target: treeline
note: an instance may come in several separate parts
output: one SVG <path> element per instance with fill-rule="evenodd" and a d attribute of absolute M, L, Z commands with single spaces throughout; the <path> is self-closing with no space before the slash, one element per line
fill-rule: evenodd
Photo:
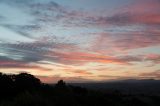
<path fill-rule="evenodd" d="M 42 84 L 39 79 L 36 78 L 32 75 L 26 73 L 22 73 L 17 75 L 8 75 L 0 73 L 0 99 L 5 99 L 16 95 L 21 93 L 25 91 L 32 91 L 38 89 L 39 89 Z"/>
<path fill-rule="evenodd" d="M 89 90 L 85 88 L 68 85 L 62 80 L 58 81 L 58 83 L 54 86 L 42 83 L 39 79 L 30 74 L 24 73 L 23 73 L 16 75 L 8 75 L 0 73 L 0 106 L 160 106 L 160 98 L 159 96 L 135 95 L 125 95 L 118 91 L 108 92 L 104 93 L 104 92 Z"/>

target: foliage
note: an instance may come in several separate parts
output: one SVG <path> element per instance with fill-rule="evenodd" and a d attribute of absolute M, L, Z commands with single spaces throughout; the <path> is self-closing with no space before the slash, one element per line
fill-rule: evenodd
<path fill-rule="evenodd" d="M 68 85 L 62 80 L 58 81 L 58 83 L 54 86 L 53 86 L 46 84 L 41 83 L 39 79 L 36 78 L 32 75 L 26 73 L 22 73 L 17 75 L 7 75 L 0 73 L 0 85 L 1 83 L 0 90 L 0 106 L 160 106 L 160 98 L 159 96 L 139 95 L 131 95 L 123 94 L 117 91 L 106 93 L 98 91 L 89 90 L 85 88 L 74 86 Z"/>

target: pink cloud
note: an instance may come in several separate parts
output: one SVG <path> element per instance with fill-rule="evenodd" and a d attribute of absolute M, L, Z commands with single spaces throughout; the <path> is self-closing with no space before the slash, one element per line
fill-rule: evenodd
<path fill-rule="evenodd" d="M 140 73 L 139 75 L 140 77 L 149 78 L 160 79 L 160 70 L 155 70 L 157 71 L 150 72 Z"/>
<path fill-rule="evenodd" d="M 97 33 L 96 36 L 97 36 L 95 40 L 92 43 L 91 50 L 97 52 L 102 53 L 113 54 L 117 52 L 124 52 L 125 50 L 129 50 L 133 49 L 142 48 L 153 46 L 158 46 L 160 43 L 160 35 L 159 37 L 160 32 L 156 31 L 155 31 L 147 30 L 149 31 L 145 31 L 139 32 L 141 31 L 122 32 L 119 32 L 115 34 L 111 33 L 104 33 L 106 32 L 101 33 Z"/>
<path fill-rule="evenodd" d="M 143 0 L 139 1 L 135 0 L 133 3 L 129 4 L 127 5 L 129 6 L 119 8 L 119 10 L 113 10 L 112 13 L 114 15 L 110 15 L 106 14 L 106 16 L 90 16 L 90 20 L 92 20 L 92 24 L 95 24 L 95 26 L 109 27 L 111 25 L 123 26 L 138 25 L 159 25 L 160 23 L 160 1 L 158 0 Z"/>
<path fill-rule="evenodd" d="M 159 14 L 160 8 L 160 1 L 158 0 L 141 0 L 143 1 L 139 1 L 134 4 L 135 5 L 130 6 L 130 9 L 128 10 L 132 15 L 131 20 L 132 18 L 133 22 L 137 23 L 152 24 L 160 24 L 160 12 Z"/>
<path fill-rule="evenodd" d="M 81 64 L 93 62 L 100 63 L 104 63 L 108 64 L 106 63 L 121 64 L 129 64 L 133 62 L 140 62 L 141 60 L 141 58 L 134 56 L 109 56 L 95 53 L 83 52 L 50 52 L 49 55 L 51 55 L 55 57 L 57 57 L 57 62 L 63 63 L 66 64 Z"/>
<path fill-rule="evenodd" d="M 149 54 L 145 56 L 145 60 L 151 61 L 158 64 L 160 63 L 160 54 Z"/>

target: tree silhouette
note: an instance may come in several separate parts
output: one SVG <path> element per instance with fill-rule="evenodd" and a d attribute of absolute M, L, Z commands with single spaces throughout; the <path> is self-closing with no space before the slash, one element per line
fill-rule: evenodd
<path fill-rule="evenodd" d="M 12 94 L 14 87 L 14 83 L 10 76 L 5 74 L 0 73 L 0 98 L 5 98 L 12 95 Z"/>
<path fill-rule="evenodd" d="M 41 84 L 40 80 L 34 77 L 33 75 L 25 73 L 21 73 L 21 74 L 15 76 L 15 84 L 19 91 L 20 90 L 28 90 L 38 88 Z"/>
<path fill-rule="evenodd" d="M 62 80 L 59 80 L 56 85 L 57 88 L 65 88 L 66 87 L 66 83 Z"/>

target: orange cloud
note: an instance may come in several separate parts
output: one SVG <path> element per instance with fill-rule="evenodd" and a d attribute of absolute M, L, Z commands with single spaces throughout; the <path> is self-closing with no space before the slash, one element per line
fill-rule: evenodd
<path fill-rule="evenodd" d="M 114 56 L 108 56 L 100 54 L 95 53 L 83 52 L 50 52 L 49 55 L 51 55 L 55 57 L 57 57 L 57 61 L 61 63 L 71 64 L 84 63 L 94 62 L 101 63 L 107 63 L 122 64 L 129 64 L 131 62 L 137 61 L 141 61 L 141 58 L 132 56 L 123 56 L 125 57 L 121 56 L 118 57 Z"/>
<path fill-rule="evenodd" d="M 86 75 L 92 75 L 92 73 L 91 72 L 87 72 L 84 70 L 79 70 L 74 72 L 76 73 L 74 74 Z"/>

